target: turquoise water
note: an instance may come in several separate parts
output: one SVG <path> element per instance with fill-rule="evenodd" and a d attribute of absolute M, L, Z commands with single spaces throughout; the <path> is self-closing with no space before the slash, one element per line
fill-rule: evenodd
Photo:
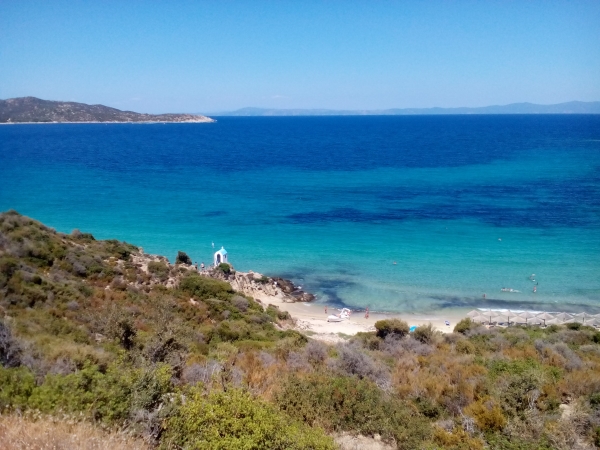
<path fill-rule="evenodd" d="M 446 308 L 483 306 L 538 309 L 597 310 L 600 306 L 600 116 L 450 116 L 440 117 L 235 118 L 221 118 L 214 124 L 127 125 L 123 124 L 21 125 L 0 127 L 0 210 L 15 209 L 66 233 L 76 228 L 93 233 L 98 238 L 117 238 L 142 246 L 146 252 L 173 256 L 184 249 L 195 261 L 210 263 L 214 247 L 225 246 L 235 268 L 289 277 L 319 296 L 317 301 L 382 311 L 430 312 Z M 528 277 L 536 273 L 537 293 Z M 503 286 L 521 291 L 517 293 L 500 292 Z"/>

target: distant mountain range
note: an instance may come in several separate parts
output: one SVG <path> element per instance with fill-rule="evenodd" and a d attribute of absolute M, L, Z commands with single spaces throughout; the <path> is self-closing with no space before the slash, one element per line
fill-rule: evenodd
<path fill-rule="evenodd" d="M 276 109 L 248 107 L 228 112 L 222 112 L 211 114 L 215 116 L 325 116 L 384 115 L 430 115 L 473 114 L 600 114 L 600 102 L 587 102 L 574 101 L 550 105 L 543 105 L 528 103 L 517 103 L 506 105 L 498 105 L 482 107 L 435 108 L 417 108 L 370 110 L 342 110 L 320 109 Z"/>
<path fill-rule="evenodd" d="M 54 123 L 77 122 L 100 122 L 121 123 L 144 122 L 215 122 L 210 118 L 202 115 L 184 114 L 162 114 L 158 115 L 144 114 L 128 111 L 123 111 L 102 105 L 91 105 L 73 102 L 50 101 L 32 97 L 23 97 L 4 100 L 0 100 L 0 123 Z"/>

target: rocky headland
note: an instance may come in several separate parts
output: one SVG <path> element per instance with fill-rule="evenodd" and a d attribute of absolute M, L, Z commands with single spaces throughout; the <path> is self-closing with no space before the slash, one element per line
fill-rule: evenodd
<path fill-rule="evenodd" d="M 90 105 L 82 103 L 43 100 L 35 97 L 19 97 L 0 101 L 0 123 L 123 123 L 209 123 L 216 121 L 203 115 L 185 114 L 146 114 L 129 111 L 124 111 L 102 105 Z"/>

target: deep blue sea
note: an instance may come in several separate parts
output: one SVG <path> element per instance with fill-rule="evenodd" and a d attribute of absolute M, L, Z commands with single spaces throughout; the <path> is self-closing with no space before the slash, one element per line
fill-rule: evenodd
<path fill-rule="evenodd" d="M 65 233 L 77 228 L 100 238 L 117 238 L 143 247 L 146 252 L 167 255 L 172 261 L 178 250 L 185 250 L 194 261 L 211 263 L 214 243 L 216 248 L 225 247 L 235 268 L 288 277 L 319 296 L 317 301 L 383 311 L 428 312 L 451 308 L 483 306 L 600 312 L 600 116 L 435 116 L 218 118 L 215 124 L 49 124 L 0 126 L 0 210 L 15 209 Z M 504 286 L 521 292 L 500 292 Z"/>

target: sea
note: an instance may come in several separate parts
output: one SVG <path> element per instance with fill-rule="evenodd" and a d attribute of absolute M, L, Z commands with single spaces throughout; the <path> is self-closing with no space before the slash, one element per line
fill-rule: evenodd
<path fill-rule="evenodd" d="M 146 253 L 166 255 L 172 262 L 180 249 L 198 263 L 212 264 L 214 252 L 224 246 L 235 269 L 288 278 L 317 296 L 317 304 L 385 312 L 426 313 L 481 307 L 600 313 L 600 115 L 459 115 L 455 116 L 248 117 L 217 117 L 217 123 L 184 124 L 28 124 L 0 126 L 0 211 L 14 209 L 66 234 L 77 228 L 100 239 L 116 238 L 142 247 Z"/>

